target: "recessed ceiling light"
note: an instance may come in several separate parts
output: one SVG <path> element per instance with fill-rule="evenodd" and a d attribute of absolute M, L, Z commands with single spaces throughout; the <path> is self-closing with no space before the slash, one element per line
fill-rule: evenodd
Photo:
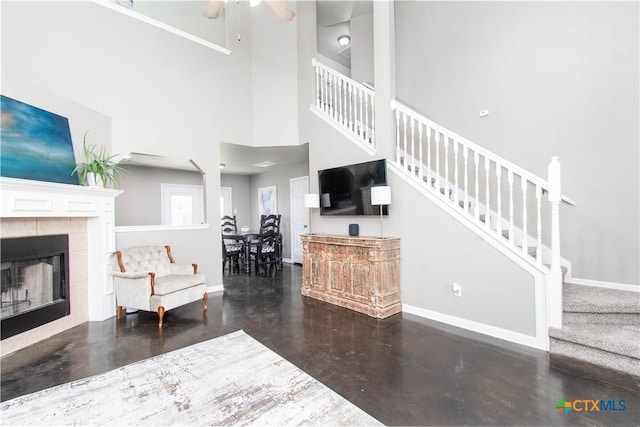
<path fill-rule="evenodd" d="M 224 169 L 226 166 L 226 164 L 222 163 L 219 164 L 220 169 Z"/>
<path fill-rule="evenodd" d="M 342 36 L 338 37 L 338 42 L 341 47 L 345 47 L 349 45 L 350 43 L 350 36 L 348 35 L 340 35 Z"/>
<path fill-rule="evenodd" d="M 272 166 L 276 164 L 275 162 L 268 161 L 265 161 L 261 162 L 253 164 L 253 166 L 258 167 L 264 168 Z"/>
<path fill-rule="evenodd" d="M 133 0 L 117 0 L 117 3 L 121 5 L 122 6 L 127 7 L 129 8 L 133 6 Z"/>

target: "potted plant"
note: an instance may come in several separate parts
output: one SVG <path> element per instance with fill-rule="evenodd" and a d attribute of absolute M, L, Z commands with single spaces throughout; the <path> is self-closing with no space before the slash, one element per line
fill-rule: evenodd
<path fill-rule="evenodd" d="M 84 163 L 78 163 L 72 172 L 72 175 L 77 173 L 81 183 L 86 181 L 88 186 L 98 186 L 109 187 L 115 184 L 118 178 L 125 170 L 119 165 L 123 162 L 114 160 L 117 155 L 109 155 L 107 151 L 102 146 L 92 145 L 87 146 L 86 137 L 89 131 L 84 133 L 83 142 L 83 151 L 85 159 Z"/>

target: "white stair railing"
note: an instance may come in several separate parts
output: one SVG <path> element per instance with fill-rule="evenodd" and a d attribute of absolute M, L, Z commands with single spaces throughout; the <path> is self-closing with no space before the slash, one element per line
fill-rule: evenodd
<path fill-rule="evenodd" d="M 487 233 L 489 237 L 505 245 L 528 262 L 544 272 L 548 276 L 549 292 L 555 296 L 551 299 L 550 320 L 552 324 L 561 324 L 562 279 L 559 240 L 559 205 L 561 201 L 571 204 L 576 203 L 560 194 L 560 162 L 555 156 L 549 165 L 549 182 L 454 133 L 394 100 L 391 106 L 395 120 L 395 162 L 398 167 L 427 189 L 464 215 Z M 548 192 L 547 202 L 542 196 Z"/>
<path fill-rule="evenodd" d="M 374 91 L 313 59 L 312 64 L 315 70 L 316 98 L 312 110 L 324 116 L 349 136 L 361 143 L 371 151 L 375 151 L 374 96 Z"/>
<path fill-rule="evenodd" d="M 395 165 L 408 177 L 462 215 L 479 228 L 486 238 L 503 246 L 545 274 L 547 281 L 548 314 L 549 326 L 562 327 L 562 279 L 560 245 L 559 206 L 562 201 L 575 206 L 575 202 L 560 193 L 560 164 L 557 157 L 552 158 L 548 168 L 548 181 L 539 177 L 435 123 L 394 99 L 391 104 L 395 125 Z M 315 74 L 316 98 L 310 109 L 371 154 L 375 154 L 374 91 L 313 59 Z"/>

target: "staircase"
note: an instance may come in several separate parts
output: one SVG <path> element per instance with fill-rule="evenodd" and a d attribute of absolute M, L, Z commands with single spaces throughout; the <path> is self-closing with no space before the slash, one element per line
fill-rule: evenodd
<path fill-rule="evenodd" d="M 562 355 L 625 372 L 640 377 L 640 293 L 634 292 L 568 284 L 564 285 L 564 319 L 562 328 L 549 328 L 551 353 Z"/>
<path fill-rule="evenodd" d="M 563 279 L 571 264 L 560 256 L 559 233 L 559 208 L 561 204 L 577 204 L 560 192 L 560 161 L 554 157 L 549 164 L 547 180 L 539 177 L 435 123 L 394 99 L 390 107 L 394 119 L 395 139 L 394 144 L 395 158 L 388 161 L 389 169 L 507 256 L 546 282 L 546 295 L 535 303 L 543 307 L 535 312 L 544 318 L 544 328 L 538 329 L 536 335 L 548 337 L 551 352 L 639 375 L 640 339 L 640 302 L 638 293 L 564 284 Z M 375 154 L 374 91 L 355 82 L 336 71 L 313 60 L 316 76 L 316 101 L 309 109 L 370 154 Z"/>

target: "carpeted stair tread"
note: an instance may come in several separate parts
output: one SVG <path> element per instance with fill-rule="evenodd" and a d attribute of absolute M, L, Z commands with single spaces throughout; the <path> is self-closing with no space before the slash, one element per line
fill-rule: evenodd
<path fill-rule="evenodd" d="M 549 329 L 549 336 L 554 339 L 566 341 L 630 357 L 636 359 L 640 362 L 640 328 L 636 325 L 617 325 L 615 328 L 610 325 L 602 325 L 590 324 L 588 325 L 565 325 L 562 329 L 552 328 Z"/>
<path fill-rule="evenodd" d="M 564 312 L 612 313 L 640 313 L 640 293 L 628 291 L 609 289 L 596 287 L 577 285 L 566 283 L 564 286 Z"/>
<path fill-rule="evenodd" d="M 552 354 L 557 355 L 564 356 L 583 361 L 589 364 L 595 364 L 607 368 L 616 370 L 640 378 L 640 364 L 638 359 L 583 345 L 558 339 L 550 338 L 550 350 Z"/>

